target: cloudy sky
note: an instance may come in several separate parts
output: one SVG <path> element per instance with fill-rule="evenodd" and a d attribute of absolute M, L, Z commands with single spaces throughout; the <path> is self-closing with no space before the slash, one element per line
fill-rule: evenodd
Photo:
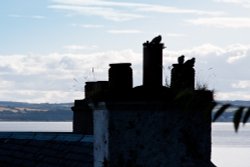
<path fill-rule="evenodd" d="M 136 0 L 55 0 L 9 0 L 1 2 L 0 9 L 0 90 L 0 101 L 5 100 L 31 102 L 71 102 L 75 99 L 80 99 L 84 97 L 83 89 L 85 81 L 107 80 L 108 67 L 110 63 L 131 62 L 134 73 L 134 86 L 141 85 L 142 63 L 142 43 L 160 34 L 164 37 L 161 41 L 165 44 L 164 55 L 164 78 L 169 81 L 171 64 L 176 62 L 176 58 L 183 54 L 188 58 L 196 57 L 196 85 L 204 85 L 215 91 L 215 98 L 222 100 L 250 100 L 250 0 L 206 0 L 202 1 L 194 0 L 177 0 L 173 1 L 151 0 L 140 1 Z"/>

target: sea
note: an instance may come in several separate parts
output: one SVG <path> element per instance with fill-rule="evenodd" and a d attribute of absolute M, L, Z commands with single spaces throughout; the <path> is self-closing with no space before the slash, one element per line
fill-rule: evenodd
<path fill-rule="evenodd" d="M 212 162 L 218 167 L 250 167 L 250 123 L 245 125 L 241 125 L 237 134 L 234 130 L 233 123 L 212 123 Z M 12 131 L 19 132 L 23 131 L 23 132 L 27 131 L 32 132 L 30 131 L 43 132 L 72 132 L 72 122 L 0 122 L 0 131 Z"/>

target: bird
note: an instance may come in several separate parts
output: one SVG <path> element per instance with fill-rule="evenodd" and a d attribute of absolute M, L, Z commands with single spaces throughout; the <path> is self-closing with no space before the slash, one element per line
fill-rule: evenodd
<path fill-rule="evenodd" d="M 185 56 L 184 55 L 180 55 L 182 56 L 178 57 L 178 64 L 184 64 L 184 63 Z"/>
<path fill-rule="evenodd" d="M 151 40 L 150 44 L 159 44 L 160 43 L 162 39 L 161 35 L 159 35 L 157 36 Z"/>
<path fill-rule="evenodd" d="M 188 60 L 184 63 L 186 66 L 193 67 L 195 62 L 195 58 L 192 58 Z"/>

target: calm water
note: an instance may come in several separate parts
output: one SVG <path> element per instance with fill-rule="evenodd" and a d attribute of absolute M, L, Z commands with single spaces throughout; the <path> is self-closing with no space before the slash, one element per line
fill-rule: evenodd
<path fill-rule="evenodd" d="M 239 132 L 237 133 L 234 132 L 233 125 L 232 123 L 213 123 L 212 126 L 212 161 L 219 167 L 250 167 L 250 123 L 249 123 L 244 126 L 240 126 Z"/>
<path fill-rule="evenodd" d="M 0 131 L 14 131 L 18 132 L 23 131 L 48 132 L 72 132 L 72 122 L 0 122 Z"/>
<path fill-rule="evenodd" d="M 241 126 L 238 133 L 234 133 L 233 124 L 231 123 L 212 123 L 212 161 L 219 167 L 250 167 L 250 123 L 243 127 Z M 72 122 L 0 122 L 0 131 L 42 131 L 46 132 L 50 131 L 71 132 L 72 130 Z"/>

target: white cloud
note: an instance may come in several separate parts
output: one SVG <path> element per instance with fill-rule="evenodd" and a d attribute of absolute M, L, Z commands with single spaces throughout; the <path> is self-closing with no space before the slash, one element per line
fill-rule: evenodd
<path fill-rule="evenodd" d="M 244 89 L 248 88 L 249 90 L 250 86 L 250 80 L 241 80 L 243 81 L 238 81 L 234 83 L 232 83 L 232 87 L 235 88 Z"/>
<path fill-rule="evenodd" d="M 223 48 L 213 45 L 209 43 L 208 43 L 206 44 L 205 44 L 198 46 L 195 47 L 190 49 L 191 50 L 186 50 L 186 52 L 191 52 L 188 54 L 193 54 L 203 56 L 210 56 L 212 55 L 218 57 L 216 56 L 220 56 L 224 53 L 222 52 L 225 52 Z"/>
<path fill-rule="evenodd" d="M 235 98 L 241 99 L 249 97 L 250 91 L 246 81 L 248 81 L 250 72 L 249 68 L 250 56 L 250 45 L 237 44 L 233 44 L 225 47 L 221 47 L 210 44 L 206 44 L 192 48 L 176 51 L 168 51 L 168 48 L 164 53 L 164 65 L 168 66 L 173 63 L 177 63 L 177 57 L 184 54 L 187 58 L 195 57 L 196 59 L 195 70 L 196 68 L 196 83 L 208 85 L 208 88 L 216 91 L 218 99 L 237 99 Z M 242 98 L 240 98 L 240 91 L 242 94 Z M 246 92 L 249 92 L 248 97 Z M 250 98 L 247 99 L 250 100 Z"/>
<path fill-rule="evenodd" d="M 10 14 L 9 17 L 18 18 L 22 18 L 35 19 L 45 19 L 45 16 L 37 15 L 33 15 L 29 16 L 16 14 Z"/>
<path fill-rule="evenodd" d="M 46 16 L 36 15 L 32 15 L 34 16 L 30 16 L 30 18 L 37 19 L 44 19 L 45 17 Z"/>
<path fill-rule="evenodd" d="M 223 15 L 226 13 L 219 11 L 207 11 L 192 9 L 185 9 L 174 7 L 169 6 L 155 5 L 144 5 L 146 6 L 142 6 L 136 10 L 139 10 L 137 11 L 150 12 L 165 13 L 182 14 L 190 14 L 201 15 L 218 16 Z"/>
<path fill-rule="evenodd" d="M 227 62 L 231 64 L 233 63 L 237 63 L 237 61 L 241 61 L 245 59 L 246 58 L 248 58 L 250 49 L 249 50 L 250 46 L 250 45 L 245 45 L 237 44 L 233 44 L 235 45 L 230 45 L 228 48 L 227 46 L 228 56 Z"/>
<path fill-rule="evenodd" d="M 205 18 L 200 18 L 187 20 L 187 22 L 192 24 L 194 25 L 198 25 L 214 27 L 219 28 L 250 28 L 250 18 L 244 17 L 209 17 Z"/>
<path fill-rule="evenodd" d="M 84 24 L 80 25 L 80 27 L 87 28 L 100 28 L 105 27 L 103 25 L 95 24 Z"/>
<path fill-rule="evenodd" d="M 0 90 L 3 90 L 7 88 L 12 88 L 13 87 L 13 83 L 11 81 L 3 80 L 0 78 Z"/>
<path fill-rule="evenodd" d="M 216 2 L 229 3 L 243 3 L 249 1 L 247 0 L 213 0 Z"/>
<path fill-rule="evenodd" d="M 208 11 L 192 9 L 184 9 L 170 6 L 166 6 L 158 4 L 137 3 L 125 2 L 120 2 L 101 0 L 96 0 L 88 1 L 90 0 L 85 1 L 73 0 L 54 0 L 52 5 L 49 6 L 49 8 L 61 10 L 70 11 L 74 13 L 86 15 L 92 15 L 102 17 L 109 20 L 118 21 L 124 21 L 141 18 L 147 17 L 145 12 L 161 13 L 184 14 L 206 15 L 213 16 L 224 15 L 225 13 L 224 12 L 216 11 Z"/>
<path fill-rule="evenodd" d="M 54 103 L 69 102 L 73 102 L 75 98 L 76 99 L 82 99 L 82 92 L 72 91 L 48 91 L 32 90 L 28 90 L 22 89 L 24 90 L 12 90 L 14 91 L 6 90 L 1 90 L 0 93 L 0 98 L 5 100 L 6 101 L 28 102 L 31 103 Z"/>
<path fill-rule="evenodd" d="M 236 55 L 233 55 L 227 59 L 228 64 L 229 63 L 233 63 L 245 57 L 246 56 L 243 52 L 245 51 L 241 51 L 234 53 Z"/>
<path fill-rule="evenodd" d="M 84 82 L 89 81 L 104 80 L 108 80 L 108 71 L 110 63 L 132 62 L 134 85 L 136 86 L 141 84 L 142 76 L 142 53 L 137 53 L 129 49 L 126 50 L 117 51 L 95 52 L 82 54 L 73 52 L 67 53 L 53 53 L 46 55 L 36 55 L 32 54 L 26 55 L 0 55 L 0 98 L 6 100 L 14 100 L 30 102 L 73 102 L 74 99 L 84 98 L 83 93 Z M 172 51 L 167 48 L 164 51 L 164 74 L 169 80 L 170 72 L 167 67 L 177 62 L 177 57 L 183 54 L 188 58 L 195 57 L 196 61 L 195 67 L 196 71 L 196 82 L 201 83 L 205 83 L 209 89 L 215 89 L 216 97 L 222 99 L 247 99 L 250 93 L 249 90 L 250 84 L 249 79 L 250 45 L 235 44 L 225 47 L 221 47 L 210 44 L 205 44 L 193 48 L 189 48 L 177 51 Z M 236 55 L 241 55 L 241 53 L 245 55 L 229 63 L 230 58 Z M 248 96 L 246 92 L 249 92 Z"/>
<path fill-rule="evenodd" d="M 46 55 L 0 55 L 0 85 L 0 98 L 6 100 L 32 102 L 73 102 L 74 99 L 83 98 L 83 92 L 84 82 L 94 80 L 107 80 L 108 76 L 109 63 L 131 62 L 135 65 L 139 63 L 141 57 L 136 53 L 131 50 L 123 50 L 119 51 L 97 52 L 88 54 L 70 53 L 53 53 Z M 94 75 L 92 70 L 94 67 Z"/>
<path fill-rule="evenodd" d="M 76 50 L 74 51 L 81 50 L 92 50 L 98 48 L 98 46 L 94 45 L 67 45 L 63 47 L 65 48 L 65 49 L 73 51 Z"/>
<path fill-rule="evenodd" d="M 215 92 L 215 100 L 245 100 L 249 101 L 250 99 L 250 91 L 238 91 L 236 92 Z"/>
<path fill-rule="evenodd" d="M 108 33 L 117 34 L 134 34 L 143 33 L 139 30 L 133 29 L 116 29 L 118 30 L 114 29 L 112 30 L 108 30 Z"/>
<path fill-rule="evenodd" d="M 186 34 L 176 33 L 167 33 L 166 36 L 169 37 L 186 37 L 187 35 Z"/>
<path fill-rule="evenodd" d="M 239 63 L 243 63 L 243 64 L 247 63 L 248 59 L 250 59 L 250 45 L 236 44 L 229 45 L 225 47 L 221 47 L 210 44 L 202 44 L 204 45 L 197 46 L 193 48 L 180 50 L 181 51 L 175 51 L 169 52 L 167 51 L 168 54 L 172 54 L 176 56 L 181 56 L 179 55 L 184 54 L 190 57 L 196 57 L 199 59 L 203 59 L 207 61 L 213 60 L 214 61 L 222 61 L 225 65 L 229 66 L 234 65 L 239 65 Z M 214 63 L 213 61 L 212 64 Z"/>
<path fill-rule="evenodd" d="M 62 5 L 51 5 L 50 8 L 56 9 L 69 11 L 74 12 L 78 14 L 87 15 L 92 16 L 90 15 L 102 17 L 108 20 L 117 21 L 125 21 L 134 19 L 143 18 L 144 16 L 142 15 L 119 11 L 112 8 L 105 7 L 87 6 L 80 6 Z"/>
<path fill-rule="evenodd" d="M 250 1 L 248 0 L 213 0 L 216 2 L 224 3 L 228 3 L 240 5 L 246 8 L 250 8 Z"/>

